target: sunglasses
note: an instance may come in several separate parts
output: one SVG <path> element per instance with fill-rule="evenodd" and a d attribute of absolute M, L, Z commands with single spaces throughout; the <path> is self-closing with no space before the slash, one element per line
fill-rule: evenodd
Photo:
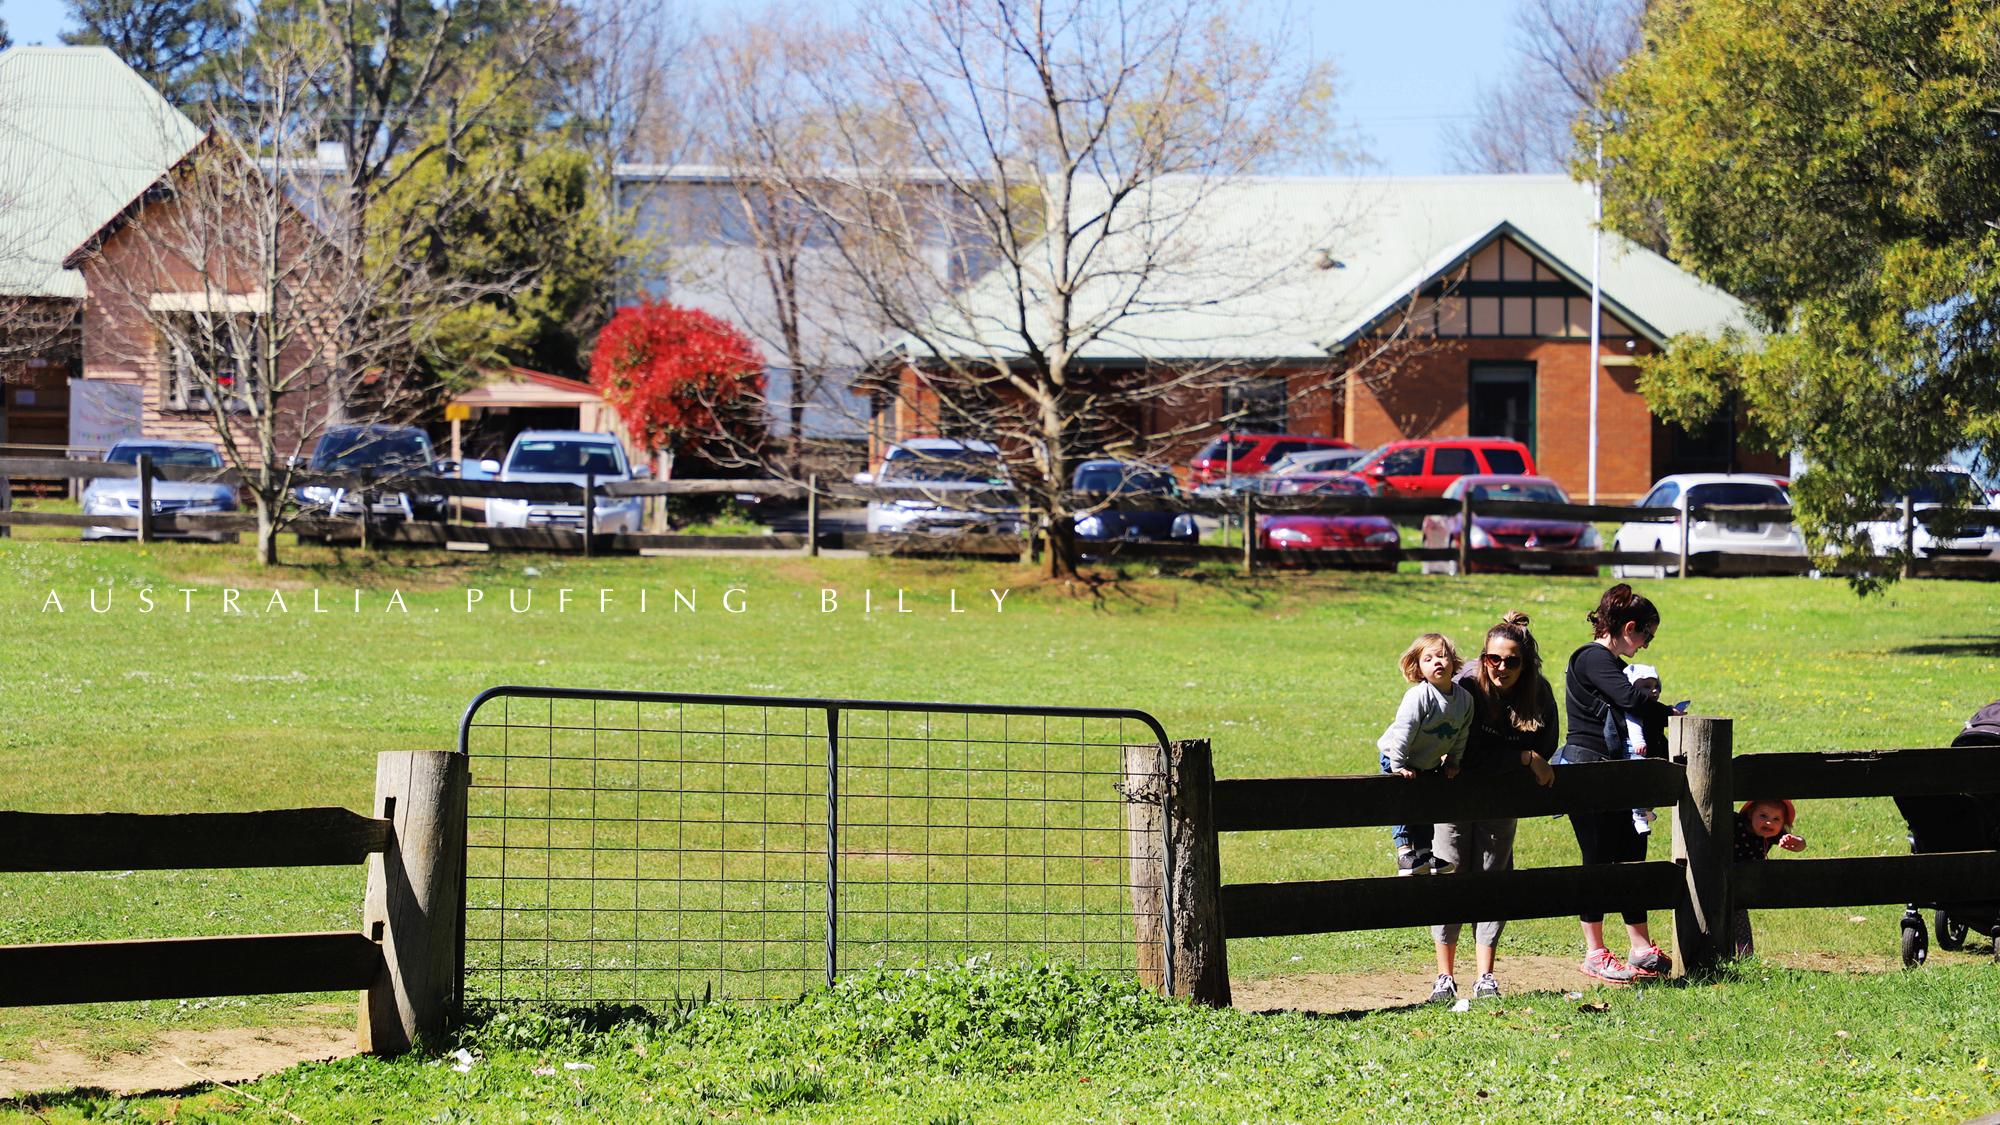
<path fill-rule="evenodd" d="M 1483 653 L 1481 657 L 1482 661 L 1489 666 L 1509 670 L 1522 666 L 1522 658 L 1519 654 L 1503 656 L 1495 653 Z"/>

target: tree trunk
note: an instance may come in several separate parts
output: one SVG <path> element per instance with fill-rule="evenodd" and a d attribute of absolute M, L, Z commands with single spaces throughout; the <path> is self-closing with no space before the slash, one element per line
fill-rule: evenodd
<path fill-rule="evenodd" d="M 1054 579 L 1074 578 L 1078 574 L 1076 543 L 1074 532 L 1075 517 L 1066 504 L 1052 504 L 1046 531 L 1047 577 Z"/>
<path fill-rule="evenodd" d="M 275 504 L 261 493 L 256 494 L 257 524 L 255 546 L 255 563 L 261 566 L 276 566 L 279 562 L 276 551 L 277 522 L 275 516 Z"/>

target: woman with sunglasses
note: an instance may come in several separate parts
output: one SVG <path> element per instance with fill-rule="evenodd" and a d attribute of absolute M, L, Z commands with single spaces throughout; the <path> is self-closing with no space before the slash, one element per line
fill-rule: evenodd
<path fill-rule="evenodd" d="M 1460 671 L 1458 678 L 1475 700 L 1460 776 L 1475 781 L 1529 767 L 1542 785 L 1552 784 L 1555 776 L 1549 764 L 1559 743 L 1558 714 L 1553 692 L 1541 672 L 1541 659 L 1525 613 L 1511 612 L 1488 631 L 1480 657 Z M 1515 818 L 1437 825 L 1432 848 L 1444 871 L 1499 872 L 1512 870 Z M 1474 999 L 1497 999 L 1501 993 L 1494 975 L 1497 945 L 1505 923 L 1492 920 L 1475 925 L 1477 979 Z M 1455 957 L 1462 924 L 1433 926 L 1439 975 L 1430 999 L 1445 1002 L 1456 1000 Z"/>
<path fill-rule="evenodd" d="M 1597 608 L 1586 616 L 1595 638 L 1572 654 L 1567 665 L 1565 695 L 1568 736 L 1558 758 L 1560 765 L 1622 759 L 1610 746 L 1628 716 L 1647 726 L 1664 725 L 1670 710 L 1627 678 L 1625 661 L 1650 644 L 1659 629 L 1660 615 L 1652 603 L 1621 582 L 1605 592 Z M 1630 941 L 1630 960 L 1621 963 L 1604 944 L 1602 912 L 1580 915 L 1587 953 L 1581 969 L 1587 975 L 1615 983 L 1666 975 L 1672 962 L 1650 938 L 1645 909 L 1621 911 Z M 1643 861 L 1649 836 L 1637 832 L 1629 809 L 1570 814 L 1583 865 Z"/>

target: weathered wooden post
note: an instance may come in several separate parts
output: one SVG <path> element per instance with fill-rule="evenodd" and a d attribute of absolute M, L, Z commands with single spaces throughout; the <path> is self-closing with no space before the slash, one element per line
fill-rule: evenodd
<path fill-rule="evenodd" d="M 153 459 L 150 454 L 140 453 L 135 458 L 139 492 L 137 535 L 138 542 L 145 544 L 154 542 L 154 533 L 152 521 L 153 497 Z"/>
<path fill-rule="evenodd" d="M 820 551 L 818 540 L 819 534 L 819 505 L 818 478 L 815 474 L 808 477 L 807 488 L 806 537 L 805 553 L 807 557 L 819 557 Z"/>
<path fill-rule="evenodd" d="M 357 1039 L 363 1050 L 380 1055 L 402 1054 L 424 1038 L 442 1033 L 459 999 L 460 894 L 465 856 L 469 771 L 466 756 L 454 752 L 403 751 L 378 753 L 376 815 L 393 822 L 394 833 L 385 851 L 370 858 L 362 930 L 383 944 L 384 968 L 375 985 L 361 994 Z"/>
<path fill-rule="evenodd" d="M 1685 885 L 1674 916 L 1675 948 L 1682 976 L 1710 972 L 1732 953 L 1732 924 L 1729 899 L 1729 874 L 1733 859 L 1734 818 L 1731 807 L 1733 720 L 1707 716 L 1675 715 L 1669 721 L 1670 759 L 1684 766 L 1685 788 L 1674 809 L 1673 858 L 1684 867 Z"/>
<path fill-rule="evenodd" d="M 1214 1007 L 1228 1007 L 1231 999 L 1220 897 L 1219 841 L 1212 813 L 1214 776 L 1208 740 L 1170 741 L 1165 764 L 1157 744 L 1125 747 L 1124 784 L 1138 968 L 1142 981 L 1152 987 Z"/>
<path fill-rule="evenodd" d="M 1902 547 L 1905 557 L 1902 573 L 1902 577 L 1906 579 L 1913 577 L 1915 553 L 1915 523 L 1912 494 L 1906 493 L 1901 498 L 1901 528 L 1903 539 Z"/>
<path fill-rule="evenodd" d="M 1254 494 L 1247 486 L 1243 496 L 1243 553 L 1242 564 L 1243 574 L 1247 577 L 1253 573 L 1254 567 L 1255 533 Z"/>
<path fill-rule="evenodd" d="M 1474 516 L 1470 488 L 1463 490 L 1460 499 L 1460 522 L 1458 544 L 1457 572 L 1461 577 L 1470 574 L 1472 532 Z"/>
<path fill-rule="evenodd" d="M 1681 533 L 1679 545 L 1677 577 L 1683 579 L 1689 577 L 1689 565 L 1690 543 L 1694 518 L 1694 508 L 1688 504 L 1683 510 L 1678 521 Z"/>

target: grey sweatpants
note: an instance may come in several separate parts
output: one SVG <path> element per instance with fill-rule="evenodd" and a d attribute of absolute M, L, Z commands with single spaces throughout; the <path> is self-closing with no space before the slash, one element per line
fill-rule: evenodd
<path fill-rule="evenodd" d="M 1449 870 L 1456 872 L 1487 873 L 1512 871 L 1513 851 L 1518 821 L 1514 819 L 1500 819 L 1454 824 L 1438 824 L 1434 831 L 1433 851 L 1438 861 L 1452 865 Z M 1504 920 L 1476 923 L 1475 938 L 1479 946 L 1496 946 L 1505 926 Z M 1433 926 L 1434 942 L 1457 945 L 1462 929 L 1462 922 Z"/>

